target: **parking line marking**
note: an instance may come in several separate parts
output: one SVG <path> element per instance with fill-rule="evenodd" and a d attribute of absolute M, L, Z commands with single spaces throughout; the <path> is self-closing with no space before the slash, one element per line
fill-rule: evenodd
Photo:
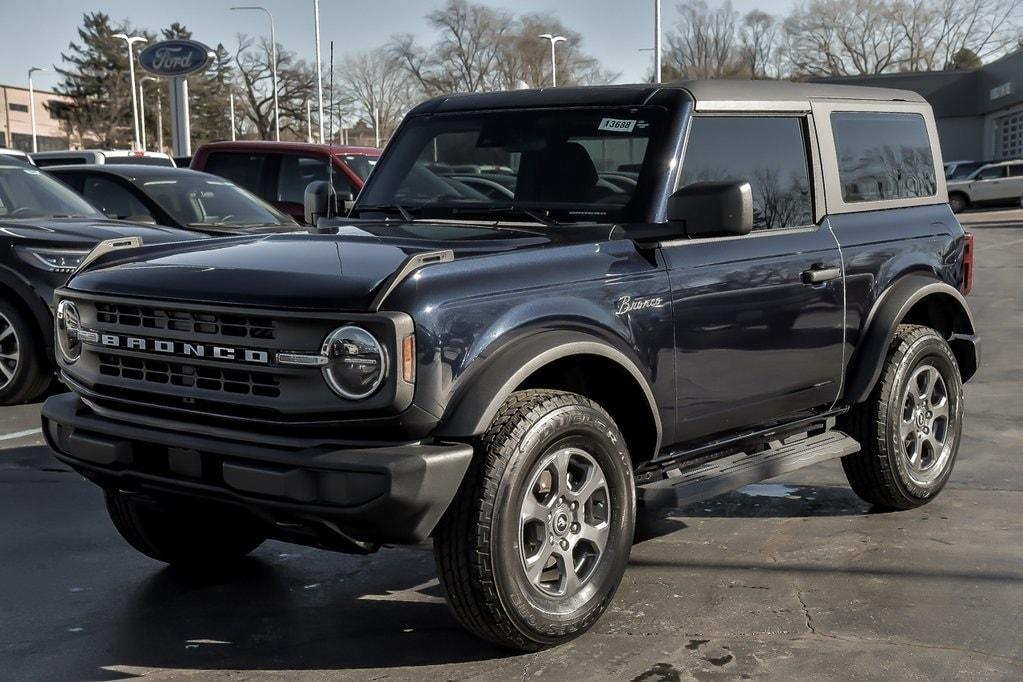
<path fill-rule="evenodd" d="M 38 428 L 5 434 L 0 435 L 0 441 L 15 439 L 37 434 L 41 434 L 42 428 Z"/>

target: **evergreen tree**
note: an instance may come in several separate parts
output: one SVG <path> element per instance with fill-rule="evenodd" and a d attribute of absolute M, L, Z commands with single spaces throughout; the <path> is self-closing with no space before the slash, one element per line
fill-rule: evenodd
<path fill-rule="evenodd" d="M 56 90 L 72 99 L 63 113 L 74 136 L 84 140 L 85 144 L 111 148 L 126 148 L 130 146 L 133 135 L 132 105 L 127 48 L 124 41 L 113 36 L 119 33 L 137 34 L 129 24 L 112 25 L 109 15 L 101 12 L 83 13 L 83 24 L 78 30 L 79 41 L 70 43 L 66 52 L 62 52 L 63 68 L 57 67 L 56 72 L 63 78 Z"/>

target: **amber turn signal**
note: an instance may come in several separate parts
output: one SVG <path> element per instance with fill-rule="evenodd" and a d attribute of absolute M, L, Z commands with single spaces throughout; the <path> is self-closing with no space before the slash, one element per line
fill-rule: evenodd
<path fill-rule="evenodd" d="M 407 383 L 414 383 L 415 377 L 415 339 L 414 335 L 408 335 L 402 341 L 402 379 Z"/>

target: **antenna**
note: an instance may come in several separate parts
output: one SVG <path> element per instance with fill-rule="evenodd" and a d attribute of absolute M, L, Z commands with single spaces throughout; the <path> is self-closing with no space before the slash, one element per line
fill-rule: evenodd
<path fill-rule="evenodd" d="M 329 158 L 328 171 L 328 195 L 327 218 L 331 218 L 334 206 L 336 205 L 337 195 L 333 182 L 333 174 L 334 154 L 333 150 L 334 142 L 333 126 L 334 108 L 334 43 L 331 39 L 329 53 L 329 82 L 328 125 L 328 154 Z"/>

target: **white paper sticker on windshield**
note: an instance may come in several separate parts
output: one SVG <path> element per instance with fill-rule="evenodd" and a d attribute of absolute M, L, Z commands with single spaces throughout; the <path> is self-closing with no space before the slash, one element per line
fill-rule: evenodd
<path fill-rule="evenodd" d="M 626 119 L 602 118 L 598 126 L 598 130 L 602 131 L 619 132 L 632 132 L 636 125 L 637 119 Z"/>

